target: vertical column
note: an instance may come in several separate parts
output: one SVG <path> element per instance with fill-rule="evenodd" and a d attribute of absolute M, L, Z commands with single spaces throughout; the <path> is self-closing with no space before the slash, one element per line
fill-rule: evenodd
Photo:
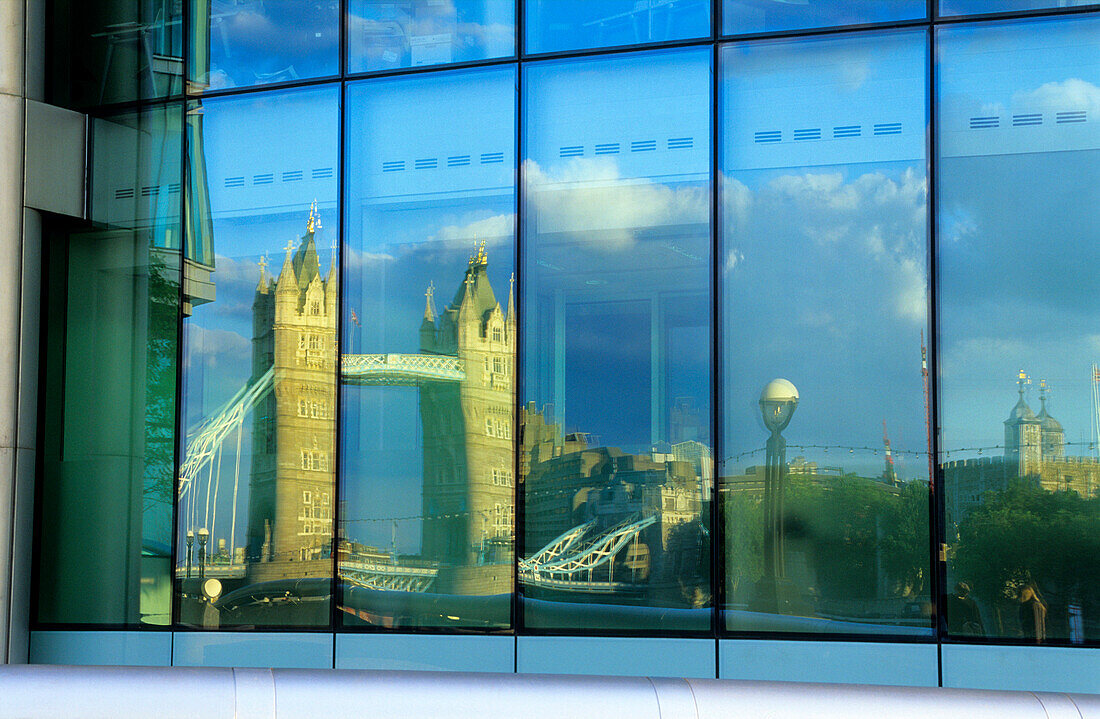
<path fill-rule="evenodd" d="M 21 298 L 17 290 L 21 285 L 22 262 L 11 262 L 0 263 L 0 285 L 11 289 L 0 294 L 0 663 L 7 663 L 12 601 L 13 557 L 12 544 L 15 509 L 15 471 L 19 335 Z M 20 258 L 22 254 L 23 202 L 24 52 L 25 6 L 20 2 L 0 2 L 0 71 L 0 127 L 7 128 L 0 136 L 0 229 L 0 251 L 8 258 Z"/>

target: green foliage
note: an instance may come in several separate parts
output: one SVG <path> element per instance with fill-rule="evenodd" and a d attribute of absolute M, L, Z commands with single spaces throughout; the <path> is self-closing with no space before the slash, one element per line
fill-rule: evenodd
<path fill-rule="evenodd" d="M 976 599 L 988 603 L 1014 599 L 1020 586 L 1031 581 L 1036 582 L 1051 610 L 1051 620 L 1048 630 L 1053 637 L 1064 633 L 1065 605 L 1070 602 L 1082 604 L 1086 618 L 1095 618 L 1100 611 L 1095 591 L 1100 585 L 1100 498 L 1084 499 L 1075 492 L 1048 492 L 1031 481 L 1017 480 L 1004 491 L 987 493 L 980 504 L 958 526 L 959 543 L 953 548 L 952 573 L 956 580 L 968 582 Z"/>

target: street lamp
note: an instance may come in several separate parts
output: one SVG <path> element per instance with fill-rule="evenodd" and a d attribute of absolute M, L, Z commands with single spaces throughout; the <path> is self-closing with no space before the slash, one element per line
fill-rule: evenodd
<path fill-rule="evenodd" d="M 192 566 L 193 548 L 195 538 L 193 530 L 188 530 L 186 534 L 186 579 L 191 577 Z"/>
<path fill-rule="evenodd" d="M 783 589 L 786 584 L 784 552 L 784 488 L 786 471 L 785 456 L 786 443 L 781 433 L 790 422 L 799 401 L 798 391 L 789 380 L 777 378 L 768 383 L 762 391 L 759 402 L 764 424 L 771 434 L 767 441 L 764 489 L 765 523 L 764 550 L 764 575 L 761 581 L 760 602 L 767 611 L 780 612 L 788 606 L 790 598 Z"/>
<path fill-rule="evenodd" d="M 201 528 L 198 530 L 199 552 L 199 579 L 204 578 L 205 574 L 206 554 L 206 550 L 209 533 L 206 528 Z"/>

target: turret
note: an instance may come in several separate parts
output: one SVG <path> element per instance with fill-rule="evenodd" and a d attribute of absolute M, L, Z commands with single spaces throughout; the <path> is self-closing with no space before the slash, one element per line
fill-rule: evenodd
<path fill-rule="evenodd" d="M 1040 381 L 1040 393 L 1041 409 L 1037 417 L 1040 423 L 1041 441 L 1041 458 L 1045 461 L 1063 459 L 1065 455 L 1064 429 L 1060 423 L 1049 414 L 1046 405 L 1050 389 L 1045 380 Z"/>
<path fill-rule="evenodd" d="M 287 242 L 286 254 L 275 288 L 276 322 L 284 321 L 283 319 L 297 314 L 299 293 L 298 284 L 292 261 L 293 240 Z"/>

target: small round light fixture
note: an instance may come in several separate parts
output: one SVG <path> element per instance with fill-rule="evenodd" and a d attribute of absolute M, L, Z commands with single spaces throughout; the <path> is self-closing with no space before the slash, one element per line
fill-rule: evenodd
<path fill-rule="evenodd" d="M 213 578 L 208 578 L 202 584 L 202 593 L 209 601 L 215 601 L 221 594 L 223 590 L 221 582 L 217 579 Z"/>
<path fill-rule="evenodd" d="M 778 378 L 769 382 L 762 391 L 759 402 L 765 426 L 773 433 L 781 432 L 789 423 L 798 404 L 799 396 L 797 389 L 789 380 Z"/>

